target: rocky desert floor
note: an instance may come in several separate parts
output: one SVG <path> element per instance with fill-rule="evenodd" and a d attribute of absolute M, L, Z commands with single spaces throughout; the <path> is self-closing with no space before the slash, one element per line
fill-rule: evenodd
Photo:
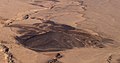
<path fill-rule="evenodd" d="M 120 16 L 120 12 L 119 10 L 120 8 L 120 1 L 118 0 L 0 0 L 0 63 L 120 63 L 120 34 L 120 24 L 119 26 L 120 20 L 119 21 Z M 60 51 L 35 51 L 35 49 L 31 49 L 25 46 L 30 46 L 34 48 L 40 48 L 47 49 L 43 44 L 47 45 L 46 44 L 47 40 L 49 42 L 48 45 L 52 44 L 51 45 L 51 46 L 48 47 L 56 47 L 59 45 L 58 49 L 60 47 L 66 48 L 69 44 L 72 48 Z M 34 34 L 34 39 L 24 40 L 27 39 L 32 36 L 30 35 L 25 35 L 21 34 L 24 32 L 25 34 L 29 33 L 30 34 Z M 101 44 L 105 46 L 106 47 L 95 47 L 99 45 L 97 44 Z M 88 41 L 92 41 L 93 39 L 99 41 L 94 43 Z M 41 44 L 37 44 L 42 41 L 42 39 L 46 42 Z M 83 40 L 81 43 L 82 38 L 85 39 L 91 38 L 87 41 Z M 48 32 L 55 32 L 57 33 L 49 34 L 47 35 Z M 53 21 L 52 24 L 46 21 L 49 21 L 47 20 Z M 20 38 L 21 40 L 22 41 L 17 40 L 16 37 Z M 76 37 L 81 37 L 77 40 Z M 54 41 L 49 39 L 53 39 L 57 41 Z M 75 43 L 74 45 L 74 42 L 81 42 L 79 43 Z M 72 43 L 67 42 L 67 41 L 71 41 Z M 75 47 L 77 46 L 81 45 L 80 46 L 82 47 Z M 36 33 L 40 35 L 36 36 Z M 72 31 L 69 29 L 73 28 Z M 55 23 L 59 23 L 60 24 L 55 24 Z M 65 24 L 66 25 L 61 25 L 61 24 Z M 25 30 L 20 30 L 20 29 L 24 29 Z M 49 61 L 53 61 L 54 62 L 49 62 Z M 34 24 L 37 23 L 36 25 Z M 38 24 L 41 23 L 43 24 Z M 65 34 L 66 36 L 63 35 Z M 107 39 L 102 39 L 105 38 Z M 22 44 L 25 43 L 27 44 Z M 38 47 L 33 47 L 36 46 Z"/>

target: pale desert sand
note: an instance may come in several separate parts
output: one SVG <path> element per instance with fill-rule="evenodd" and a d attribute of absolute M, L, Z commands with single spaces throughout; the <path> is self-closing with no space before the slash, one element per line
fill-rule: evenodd
<path fill-rule="evenodd" d="M 41 22 L 40 20 L 43 19 L 49 19 L 56 22 L 69 25 L 80 29 L 84 29 L 85 30 L 91 34 L 96 35 L 100 35 L 103 37 L 109 38 L 113 40 L 114 40 L 115 45 L 114 46 L 109 44 L 106 45 L 106 48 L 75 48 L 70 50 L 54 52 L 36 52 L 26 48 L 20 45 L 16 44 L 16 39 L 15 41 L 14 36 L 19 35 L 16 33 L 16 29 L 8 27 L 3 27 L 3 24 L 0 24 L 0 41 L 5 41 L 2 43 L 8 47 L 9 47 L 10 51 L 13 55 L 14 57 L 15 63 L 47 63 L 47 61 L 53 58 L 58 52 L 62 54 L 64 56 L 58 60 L 62 62 L 63 63 L 119 63 L 120 61 L 119 52 L 120 54 L 119 48 L 119 44 L 120 38 L 119 34 L 120 34 L 119 16 L 120 10 L 119 12 L 120 1 L 118 0 L 0 0 L 0 17 L 1 15 L 0 22 L 3 22 L 8 23 L 12 21 L 13 21 L 13 24 L 31 24 Z M 0 52 L 0 63 L 6 63 L 6 61 L 4 58 L 4 53 Z M 24 20 L 23 17 L 24 16 L 28 14 L 32 18 L 36 18 L 34 19 L 30 19 Z M 109 57 L 113 56 L 112 57 L 112 58 Z"/>

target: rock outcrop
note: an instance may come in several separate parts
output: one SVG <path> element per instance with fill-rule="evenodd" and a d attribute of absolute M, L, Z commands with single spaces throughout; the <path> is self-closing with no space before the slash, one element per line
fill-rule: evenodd
<path fill-rule="evenodd" d="M 97 35 L 93 35 L 89 33 L 86 31 L 79 29 L 77 29 L 73 27 L 63 24 L 59 24 L 52 21 L 48 21 L 50 20 L 47 21 L 42 23 L 36 23 L 32 25 L 20 25 L 16 24 L 15 26 L 15 24 L 10 26 L 11 27 L 19 28 L 21 30 L 18 30 L 18 33 L 21 35 L 19 36 L 14 37 L 16 38 L 16 41 L 17 39 L 19 43 L 28 48 L 36 51 L 59 51 L 69 49 L 71 49 L 75 47 L 81 48 L 79 47 L 94 47 L 103 48 L 104 46 L 103 41 L 104 43 L 103 39 L 105 39 Z"/>

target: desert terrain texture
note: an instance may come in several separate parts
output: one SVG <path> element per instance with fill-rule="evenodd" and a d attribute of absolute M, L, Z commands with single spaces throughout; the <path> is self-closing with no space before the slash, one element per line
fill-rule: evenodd
<path fill-rule="evenodd" d="M 120 10 L 120 0 L 0 0 L 0 63 L 120 63 Z"/>

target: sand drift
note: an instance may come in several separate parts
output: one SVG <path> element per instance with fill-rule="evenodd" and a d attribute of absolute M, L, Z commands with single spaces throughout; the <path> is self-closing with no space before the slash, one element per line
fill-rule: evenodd
<path fill-rule="evenodd" d="M 67 49 L 71 49 L 75 47 L 79 48 L 82 47 L 96 47 L 101 48 L 105 47 L 104 44 L 104 38 L 101 38 L 103 37 L 93 35 L 83 30 L 79 29 L 77 29 L 73 27 L 67 25 L 61 24 L 56 23 L 52 21 L 48 21 L 41 23 L 37 23 L 30 25 L 24 25 L 16 24 L 9 26 L 11 27 L 18 28 L 20 29 L 16 32 L 22 35 L 20 36 L 16 36 L 15 39 L 21 44 L 25 47 L 26 47 L 35 51 L 62 51 Z"/>

